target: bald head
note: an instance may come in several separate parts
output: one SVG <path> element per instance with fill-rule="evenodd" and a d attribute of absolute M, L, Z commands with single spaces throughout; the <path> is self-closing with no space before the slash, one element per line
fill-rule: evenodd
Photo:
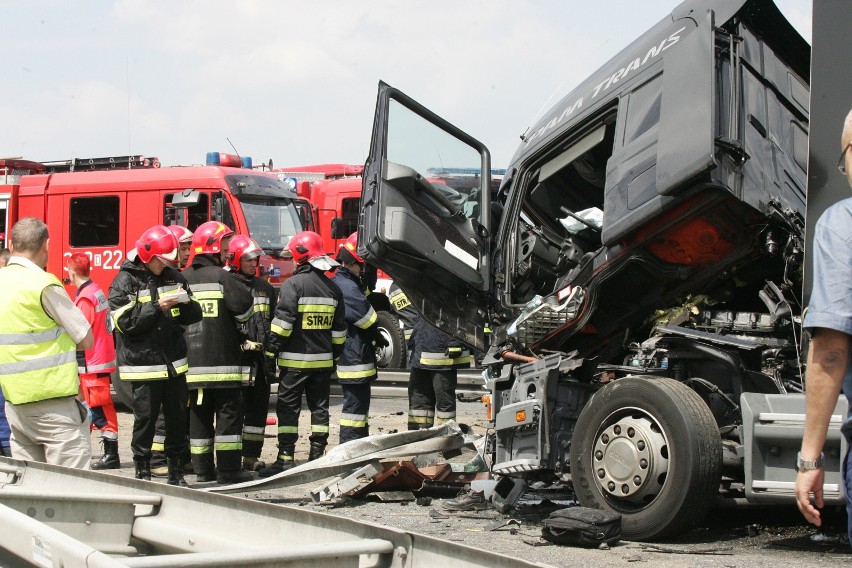
<path fill-rule="evenodd" d="M 841 150 L 845 149 L 852 141 L 852 110 L 850 110 L 845 119 L 841 139 Z"/>

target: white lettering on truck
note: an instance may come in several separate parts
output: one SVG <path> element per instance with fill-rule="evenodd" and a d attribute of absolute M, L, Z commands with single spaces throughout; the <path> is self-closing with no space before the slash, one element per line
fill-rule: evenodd
<path fill-rule="evenodd" d="M 677 43 L 681 38 L 681 33 L 687 28 L 683 26 L 665 38 L 658 44 L 651 46 L 642 59 L 636 58 L 597 85 L 592 92 L 591 99 L 595 99 L 601 92 L 605 92 L 612 85 L 624 79 L 630 74 L 646 65 L 649 61 L 658 57 L 661 53 Z M 565 108 L 558 118 L 552 119 L 537 130 L 525 140 L 525 146 L 529 145 L 532 141 L 548 132 L 583 106 L 583 98 L 581 97 Z"/>

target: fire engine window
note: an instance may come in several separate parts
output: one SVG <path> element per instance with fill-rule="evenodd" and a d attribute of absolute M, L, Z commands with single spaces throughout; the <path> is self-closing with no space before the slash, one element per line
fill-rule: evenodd
<path fill-rule="evenodd" d="M 209 194 L 201 192 L 199 196 L 199 200 L 197 204 L 191 207 L 184 208 L 184 207 L 177 208 L 172 205 L 172 199 L 174 194 L 166 194 L 164 197 L 164 211 L 163 224 L 167 226 L 173 224 L 186 226 L 189 230 L 194 231 L 200 225 L 210 220 L 209 208 Z"/>
<path fill-rule="evenodd" d="M 280 249 L 285 248 L 291 237 L 302 230 L 302 226 L 297 209 L 292 200 L 279 198 L 264 198 L 240 196 L 240 201 L 250 236 L 263 248 Z"/>
<path fill-rule="evenodd" d="M 69 222 L 69 242 L 71 247 L 114 246 L 119 244 L 119 196 L 105 196 L 103 197 L 79 198 L 72 198 L 70 202 Z"/>
<path fill-rule="evenodd" d="M 360 199 L 354 198 L 342 199 L 341 208 L 343 223 L 343 233 L 347 235 L 357 231 L 358 227 L 358 218 L 360 206 Z"/>

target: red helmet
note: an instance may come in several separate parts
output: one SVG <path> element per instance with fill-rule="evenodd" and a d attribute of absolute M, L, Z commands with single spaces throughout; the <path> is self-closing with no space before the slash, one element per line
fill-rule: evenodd
<path fill-rule="evenodd" d="M 154 257 L 158 257 L 165 262 L 171 265 L 177 261 L 177 253 L 178 243 L 176 238 L 168 228 L 162 225 L 156 225 L 143 232 L 136 244 L 136 249 L 138 256 L 142 262 L 146 264 L 150 262 Z"/>
<path fill-rule="evenodd" d="M 217 221 L 209 221 L 200 225 L 193 234 L 192 241 L 192 252 L 195 254 L 217 254 L 221 252 L 222 248 L 222 239 L 233 234 L 233 230 L 222 223 Z"/>
<path fill-rule="evenodd" d="M 174 235 L 178 242 L 180 244 L 192 241 L 193 236 L 193 232 L 187 228 L 181 225 L 170 225 L 166 228 Z"/>
<path fill-rule="evenodd" d="M 363 258 L 357 254 L 357 250 L 358 238 L 357 232 L 355 232 L 350 235 L 342 246 L 355 258 L 358 263 L 364 263 Z"/>
<path fill-rule="evenodd" d="M 311 231 L 303 231 L 293 236 L 288 243 L 288 248 L 293 256 L 293 261 L 297 264 L 302 264 L 314 258 L 326 255 L 322 238 L 319 234 Z"/>
<path fill-rule="evenodd" d="M 240 270 L 240 264 L 242 259 L 253 259 L 259 257 L 263 252 L 260 246 L 253 240 L 249 237 L 244 235 L 236 235 L 229 243 L 228 252 L 229 250 L 228 263 L 238 271 Z"/>

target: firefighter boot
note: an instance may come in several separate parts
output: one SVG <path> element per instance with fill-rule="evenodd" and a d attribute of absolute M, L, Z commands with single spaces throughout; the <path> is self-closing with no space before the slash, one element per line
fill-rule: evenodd
<path fill-rule="evenodd" d="M 254 477 L 249 472 L 240 470 L 232 471 L 225 471 L 219 470 L 216 480 L 218 484 L 223 485 L 247 482 L 254 480 Z"/>
<path fill-rule="evenodd" d="M 292 455 L 285 454 L 281 454 L 275 462 L 266 467 L 261 469 L 257 475 L 261 478 L 271 477 L 287 470 L 291 469 L 296 466 Z"/>
<path fill-rule="evenodd" d="M 102 438 L 102 442 L 104 449 L 104 455 L 99 459 L 91 464 L 91 470 L 118 469 L 121 467 L 118 452 L 118 440 Z"/>
<path fill-rule="evenodd" d="M 265 468 L 267 464 L 265 462 L 261 461 L 259 457 L 249 456 L 244 456 L 243 458 L 242 469 L 248 471 L 258 471 L 261 469 Z"/>
<path fill-rule="evenodd" d="M 135 478 L 143 480 L 151 481 L 151 476 L 150 459 L 142 457 L 134 457 L 135 471 Z"/>
<path fill-rule="evenodd" d="M 167 484 L 183 487 L 189 487 L 183 476 L 183 466 L 181 458 L 167 458 L 168 477 Z"/>
<path fill-rule="evenodd" d="M 217 481 L 217 475 L 214 463 L 214 458 L 212 453 L 206 454 L 197 454 L 192 456 L 193 466 L 197 482 L 202 482 Z"/>
<path fill-rule="evenodd" d="M 310 447 L 308 461 L 312 461 L 318 459 L 324 455 L 326 444 L 319 443 L 315 442 L 311 442 Z"/>

